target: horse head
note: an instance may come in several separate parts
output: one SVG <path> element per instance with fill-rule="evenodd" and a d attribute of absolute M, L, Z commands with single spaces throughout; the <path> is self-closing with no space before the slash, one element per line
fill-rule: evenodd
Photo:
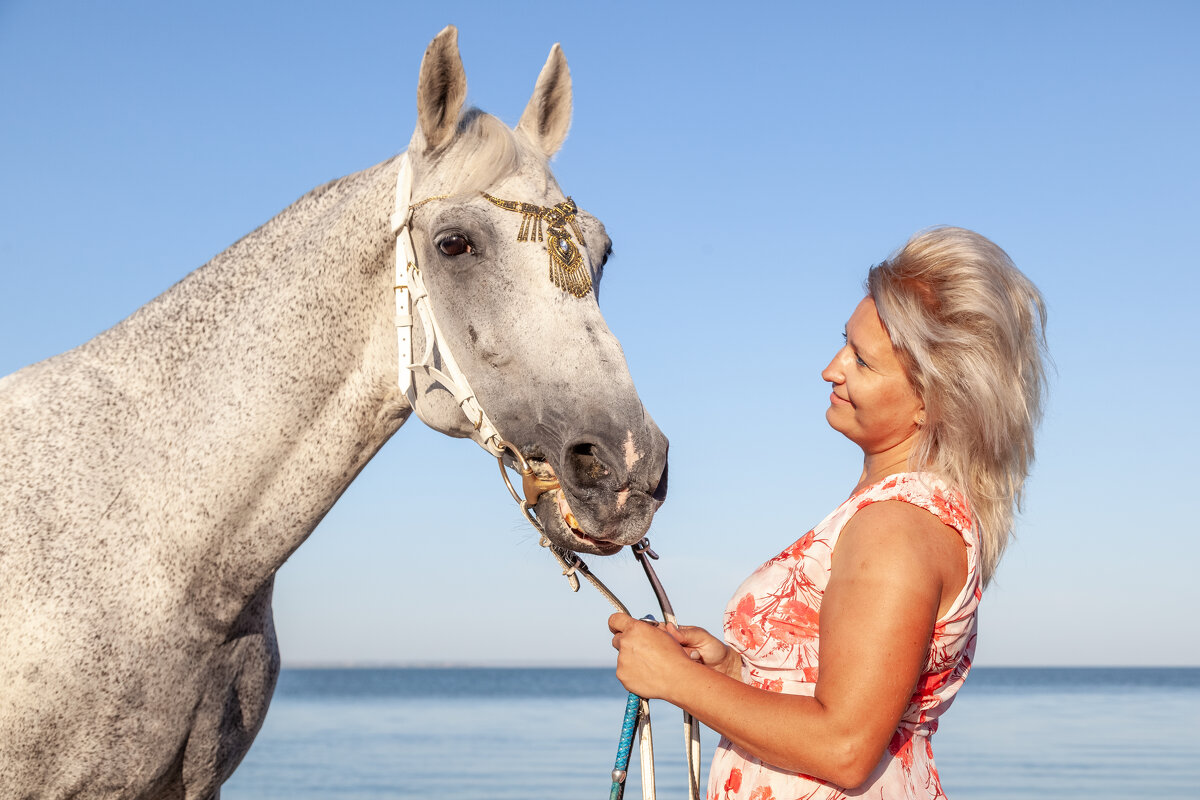
<path fill-rule="evenodd" d="M 411 269 L 424 287 L 413 308 L 400 310 L 421 318 L 423 300 L 437 326 L 425 319 L 411 326 L 411 351 L 427 355 L 414 369 L 408 395 L 419 417 L 435 429 L 455 437 L 470 437 L 496 454 L 500 438 L 525 456 L 536 478 L 537 498 L 528 498 L 552 543 L 569 550 L 608 555 L 641 539 L 666 495 L 667 442 L 638 398 L 621 348 L 599 311 L 597 292 L 611 244 L 602 224 L 574 204 L 557 183 L 547 164 L 565 139 L 571 118 L 571 83 L 566 58 L 555 44 L 515 130 L 476 109 L 463 110 L 467 84 L 452 26 L 435 37 L 422 60 L 417 97 L 418 122 L 402 168 L 398 227 L 407 228 Z M 464 376 L 476 402 L 465 402 L 465 388 L 446 378 L 448 361 Z M 498 435 L 480 424 L 485 412 Z"/>

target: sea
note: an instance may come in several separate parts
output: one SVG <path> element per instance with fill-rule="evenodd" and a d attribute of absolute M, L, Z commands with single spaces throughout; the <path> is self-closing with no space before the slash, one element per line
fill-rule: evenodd
<path fill-rule="evenodd" d="M 377 800 L 381 798 L 426 798 L 430 800 L 600 800 L 607 797 L 627 694 L 609 669 L 587 668 L 414 668 L 283 669 L 267 719 L 252 749 L 222 791 L 223 800 Z M 1200 800 L 1200 668 L 975 668 L 933 738 L 935 759 L 949 800 L 1013 800 L 1054 798 Z M 657 795 L 660 800 L 684 800 L 688 794 L 680 711 L 655 700 L 651 705 Z M 636 749 L 625 798 L 641 798 Z M 703 728 L 704 781 L 717 736 Z"/>

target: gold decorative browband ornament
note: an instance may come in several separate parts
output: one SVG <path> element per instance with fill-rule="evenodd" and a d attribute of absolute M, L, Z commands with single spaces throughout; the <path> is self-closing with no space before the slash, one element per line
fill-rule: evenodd
<path fill-rule="evenodd" d="M 546 222 L 546 232 L 548 236 L 549 276 L 552 283 L 575 297 L 582 298 L 592 290 L 592 284 L 580 250 L 571 239 L 571 231 L 578 239 L 581 246 L 587 245 L 575 218 L 578 210 L 572 199 L 568 198 L 552 207 L 547 207 L 516 201 L 501 200 L 484 192 L 480 192 L 485 198 L 500 208 L 522 214 L 521 224 L 517 236 L 517 241 L 543 241 L 542 222 Z"/>

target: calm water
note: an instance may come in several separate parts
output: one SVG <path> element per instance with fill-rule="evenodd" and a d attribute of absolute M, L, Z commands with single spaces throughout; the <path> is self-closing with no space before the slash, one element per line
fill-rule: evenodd
<path fill-rule="evenodd" d="M 609 669 L 479 669 L 284 669 L 267 721 L 253 749 L 223 791 L 224 800 L 365 800 L 418 797 L 432 800 L 605 799 L 626 696 Z M 976 668 L 934 738 L 934 753 L 950 800 L 1005 800 L 1027 798 L 1200 798 L 1200 669 L 1088 669 Z M 659 796 L 663 800 L 686 797 L 679 711 L 656 702 L 652 704 Z M 716 735 L 704 730 L 705 765 L 715 745 Z M 625 797 L 641 798 L 635 768 Z"/>

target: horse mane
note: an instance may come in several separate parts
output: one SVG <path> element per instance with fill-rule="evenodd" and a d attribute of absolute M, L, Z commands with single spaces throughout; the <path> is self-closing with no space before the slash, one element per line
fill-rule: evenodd
<path fill-rule="evenodd" d="M 415 164 L 418 176 L 435 169 L 445 177 L 446 183 L 439 188 L 438 194 L 453 196 L 476 193 L 489 189 L 498 182 L 519 171 L 523 155 L 539 157 L 536 148 L 525 142 L 523 135 L 511 129 L 496 117 L 472 106 L 459 117 L 456 134 L 449 145 L 434 153 L 422 163 Z M 314 201 L 346 184 L 362 179 L 364 173 L 352 173 L 315 187 L 297 200 L 294 205 Z M 376 168 L 390 168 L 395 159 L 390 159 Z M 419 150 L 418 134 L 409 150 Z M 372 168 L 364 172 L 375 172 Z"/>

